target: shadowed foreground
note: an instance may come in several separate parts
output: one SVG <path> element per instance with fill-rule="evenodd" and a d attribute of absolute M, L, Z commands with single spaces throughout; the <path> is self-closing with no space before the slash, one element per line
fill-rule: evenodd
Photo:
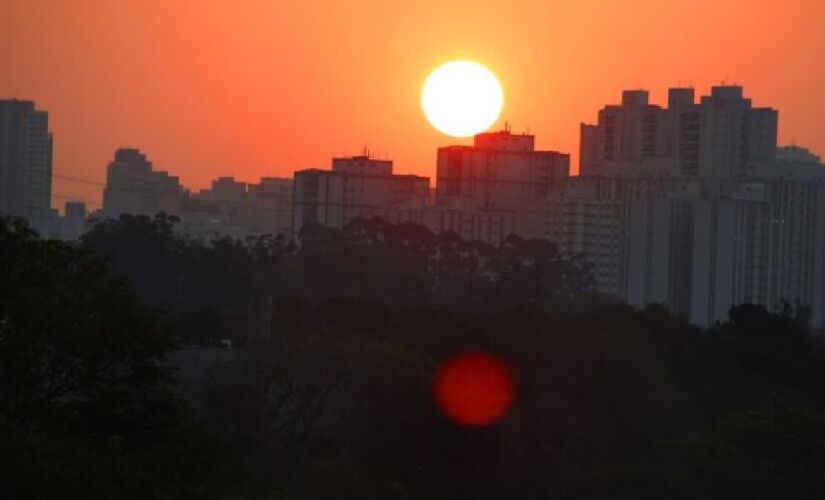
<path fill-rule="evenodd" d="M 656 305 L 639 311 L 591 294 L 586 264 L 561 260 L 551 243 L 510 240 L 499 248 L 429 234 L 421 228 L 364 220 L 338 233 L 314 228 L 296 245 L 265 238 L 243 242 L 223 240 L 207 246 L 177 237 L 172 219 L 139 217 L 101 223 L 77 246 L 41 240 L 19 223 L 0 222 L 0 485 L 3 498 L 213 498 L 217 499 L 314 498 L 651 498 L 820 498 L 825 492 L 825 356 L 808 331 L 806 310 L 786 305 L 773 312 L 747 305 L 732 310 L 729 321 L 708 331 L 692 327 Z M 482 428 L 457 426 L 441 414 L 432 397 L 433 377 L 442 361 L 469 349 L 494 353 L 514 371 L 516 393 L 512 409 L 498 422 Z M 247 301 L 253 294 L 273 296 L 272 337 L 240 349 L 219 352 L 208 347 L 223 338 L 245 346 Z"/>

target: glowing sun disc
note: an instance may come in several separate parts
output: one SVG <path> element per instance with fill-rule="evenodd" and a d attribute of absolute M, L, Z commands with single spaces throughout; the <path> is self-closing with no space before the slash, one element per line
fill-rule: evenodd
<path fill-rule="evenodd" d="M 484 131 L 491 127 L 498 119 L 503 106 L 503 90 L 496 76 L 489 70 L 480 64 L 470 61 L 452 61 L 437 68 L 427 78 L 421 92 L 421 106 L 428 121 L 439 131 L 452 137 L 469 137 Z"/>

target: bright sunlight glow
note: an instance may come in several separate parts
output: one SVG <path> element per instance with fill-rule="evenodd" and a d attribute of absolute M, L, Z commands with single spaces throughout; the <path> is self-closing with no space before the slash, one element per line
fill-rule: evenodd
<path fill-rule="evenodd" d="M 500 115 L 503 104 L 503 90 L 496 77 L 492 72 L 480 64 L 470 61 L 452 61 L 439 67 L 430 74 L 422 88 L 421 103 L 426 118 L 439 131 L 452 137 L 469 137 L 484 131 L 493 125 Z"/>

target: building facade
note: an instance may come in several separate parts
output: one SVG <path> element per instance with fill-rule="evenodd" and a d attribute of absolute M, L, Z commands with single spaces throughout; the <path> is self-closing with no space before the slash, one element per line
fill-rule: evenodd
<path fill-rule="evenodd" d="M 426 223 L 425 211 L 429 192 L 429 178 L 412 175 L 398 175 L 393 173 L 392 161 L 374 159 L 366 156 L 332 159 L 332 170 L 310 169 L 295 172 L 293 198 L 293 234 L 297 236 L 306 224 L 320 224 L 335 228 L 342 228 L 353 219 L 379 217 L 394 223 L 405 222 Z"/>
<path fill-rule="evenodd" d="M 706 326 L 726 319 L 731 306 L 751 302 L 774 310 L 784 301 L 797 301 L 812 308 L 814 327 L 825 328 L 825 169 L 817 156 L 800 147 L 776 147 L 777 112 L 769 108 L 754 108 L 738 86 L 714 87 L 709 95 L 694 103 L 693 89 L 670 89 L 667 109 L 649 104 L 646 91 L 625 91 L 621 106 L 608 106 L 600 111 L 598 125 L 581 124 L 581 178 L 571 181 L 550 197 L 547 237 L 558 241 L 565 254 L 582 253 L 593 263 L 598 289 L 637 305 L 660 303 L 694 323 Z"/>
<path fill-rule="evenodd" d="M 755 174 L 776 160 L 777 121 L 778 115 L 775 109 L 753 107 L 750 99 L 744 97 L 742 86 L 716 86 L 711 89 L 711 93 L 696 102 L 693 88 L 669 88 L 667 108 L 650 104 L 646 90 L 623 91 L 621 105 L 608 105 L 598 112 L 598 123 L 594 125 L 582 124 L 580 144 L 580 175 L 636 176 L 643 175 L 657 175 L 687 177 L 745 178 Z"/>
<path fill-rule="evenodd" d="M 258 234 L 265 234 L 280 235 L 286 238 L 290 238 L 292 233 L 293 178 L 262 177 L 258 184 L 249 184 L 247 192 L 247 202 L 244 206 L 241 213 L 241 223 L 249 227 L 251 232 Z"/>
<path fill-rule="evenodd" d="M 569 155 L 553 151 L 535 151 L 535 137 L 527 134 L 511 134 L 509 130 L 475 135 L 473 146 L 452 146 L 439 148 L 437 159 L 437 181 L 434 204 L 429 211 L 428 224 L 434 232 L 452 231 L 466 239 L 497 244 L 509 235 L 531 236 L 541 231 L 535 226 L 544 222 L 535 218 L 535 207 L 563 180 L 569 176 Z"/>
<path fill-rule="evenodd" d="M 105 217 L 116 217 L 121 214 L 144 215 L 153 216 L 160 212 L 175 214 L 180 212 L 187 194 L 179 182 L 178 177 L 172 176 L 167 172 L 154 170 L 152 163 L 148 161 L 146 156 L 137 149 L 123 149 L 116 150 L 113 161 L 107 166 L 107 178 L 103 196 L 103 212 Z"/>
<path fill-rule="evenodd" d="M 47 112 L 36 109 L 33 101 L 9 100 L 0 100 L 0 215 L 27 218 L 36 229 L 41 230 L 48 228 L 56 214 L 51 208 L 52 182 L 52 136 L 49 131 Z"/>

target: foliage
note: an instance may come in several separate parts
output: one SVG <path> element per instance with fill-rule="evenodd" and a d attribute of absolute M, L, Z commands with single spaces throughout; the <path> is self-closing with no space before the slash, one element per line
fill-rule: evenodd
<path fill-rule="evenodd" d="M 164 353 L 174 346 L 172 334 L 156 317 L 137 302 L 123 281 L 111 276 L 105 263 L 97 257 L 55 241 L 41 241 L 22 223 L 0 223 L 0 269 L 3 277 L 0 286 L 0 420 L 21 425 L 34 426 L 56 422 L 68 427 L 82 426 L 104 434 L 128 435 L 150 426 L 157 417 L 173 410 L 167 373 L 161 362 Z"/>
<path fill-rule="evenodd" d="M 237 346 L 244 344 L 242 319 L 252 294 L 287 295 L 302 298 L 316 304 L 331 298 L 347 298 L 377 302 L 396 307 L 445 307 L 472 310 L 526 303 L 541 304 L 571 303 L 591 293 L 590 267 L 580 259 L 562 259 L 556 246 L 546 241 L 510 237 L 498 247 L 475 241 L 465 241 L 452 233 L 434 235 L 425 227 L 410 223 L 392 224 L 380 219 L 354 219 L 343 231 L 319 225 L 306 225 L 295 244 L 266 235 L 240 240 L 221 238 L 205 243 L 188 239 L 174 229 L 178 219 L 161 213 L 154 217 L 122 215 L 119 219 L 98 222 L 82 239 L 83 247 L 106 257 L 117 272 L 125 276 L 145 304 L 165 310 L 178 324 L 178 332 L 187 341 L 206 346 L 217 338 L 231 338 Z"/>
<path fill-rule="evenodd" d="M 95 255 L 59 242 L 40 240 L 23 222 L 0 220 L 0 415 L 0 485 L 4 498 L 180 498 L 221 483 L 226 465 L 209 478 L 211 463 L 198 463 L 202 458 L 219 456 L 219 445 L 191 425 L 173 391 L 172 381 L 163 356 L 176 345 L 170 329 L 157 315 L 140 304 L 122 279 L 113 277 L 106 263 Z"/>
<path fill-rule="evenodd" d="M 20 223 L 0 225 L 0 345 L 0 467 L 4 489 L 11 497 L 292 499 L 321 498 L 708 499 L 821 498 L 825 489 L 825 353 L 810 332 L 809 310 L 785 303 L 776 312 L 748 304 L 731 309 L 728 320 L 708 329 L 696 328 L 657 305 L 635 308 L 592 294 L 588 265 L 576 258 L 564 260 L 551 242 L 508 238 L 498 248 L 409 224 L 392 225 L 378 219 L 354 221 L 342 231 L 309 225 L 295 244 L 267 236 L 202 243 L 178 235 L 174 219 L 160 214 L 157 218 L 129 217 L 98 224 L 77 248 L 37 239 Z M 464 428 L 445 419 L 431 398 L 433 375 L 445 358 L 467 350 L 485 350 L 503 359 L 516 375 L 516 403 L 502 421 L 485 428 Z M 187 349 L 191 355 L 232 352 L 231 361 L 215 365 L 190 403 L 198 410 L 192 418 L 172 394 L 162 356 L 173 346 L 172 331 L 187 341 L 207 345 L 216 338 L 244 339 L 248 299 L 256 295 L 273 296 L 272 339 L 238 351 Z M 165 310 L 167 322 L 145 306 Z"/>

